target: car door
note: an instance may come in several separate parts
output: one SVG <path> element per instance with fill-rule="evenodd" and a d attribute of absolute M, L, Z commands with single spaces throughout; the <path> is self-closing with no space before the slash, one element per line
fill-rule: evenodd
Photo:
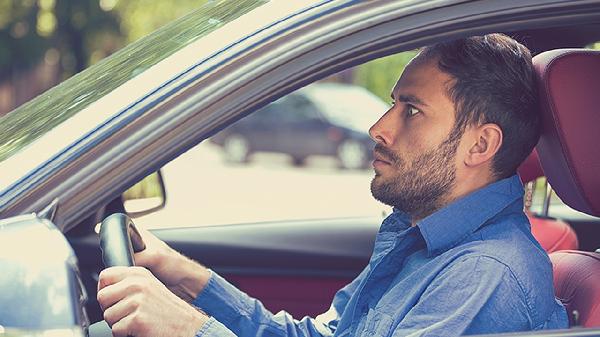
<path fill-rule="evenodd" d="M 274 312 L 284 310 L 290 313 L 296 318 L 307 316 L 315 317 L 328 309 L 335 293 L 357 276 L 367 264 L 381 219 L 377 217 L 368 218 L 328 219 L 225 226 L 155 231 L 157 235 L 187 255 L 205 263 L 240 289 L 261 300 L 266 307 Z"/>
<path fill-rule="evenodd" d="M 367 264 L 381 219 L 377 217 L 332 219 L 297 221 L 282 221 L 265 223 L 152 230 L 154 234 L 185 255 L 208 266 L 243 291 L 261 300 L 268 309 L 274 312 L 285 310 L 298 319 L 308 315 L 313 317 L 328 310 L 335 292 L 350 282 Z M 102 318 L 101 313 L 95 303 L 95 278 L 102 264 L 97 240 L 91 235 L 80 236 L 70 235 L 69 240 L 77 255 L 86 257 L 80 260 L 80 267 L 91 302 L 88 306 L 88 313 L 93 322 Z"/>

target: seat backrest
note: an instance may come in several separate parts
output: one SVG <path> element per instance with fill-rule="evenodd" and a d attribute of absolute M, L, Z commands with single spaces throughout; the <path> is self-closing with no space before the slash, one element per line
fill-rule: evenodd
<path fill-rule="evenodd" d="M 557 296 L 565 306 L 569 315 L 570 326 L 596 327 L 600 326 L 600 306 L 598 305 L 600 297 L 600 288 L 599 284 L 600 276 L 600 254 L 593 252 L 588 252 L 573 250 L 567 250 L 549 254 L 553 265 L 555 289 Z"/>
<path fill-rule="evenodd" d="M 579 245 L 576 233 L 570 225 L 563 221 L 555 219 L 539 217 L 530 212 L 526 213 L 531 225 L 531 230 L 533 235 L 548 254 L 560 250 L 575 250 L 579 248 Z M 523 183 L 527 183 L 545 175 L 544 174 L 535 148 L 533 151 L 519 167 L 518 173 Z"/>
<path fill-rule="evenodd" d="M 537 149 L 544 172 L 548 180 L 561 199 L 569 206 L 590 215 L 600 216 L 600 157 L 598 149 L 600 142 L 600 134 L 597 130 L 600 125 L 600 96 L 597 92 L 600 88 L 600 51 L 577 49 L 564 49 L 546 52 L 536 56 L 534 62 L 540 95 L 542 123 L 542 133 Z M 600 302 L 600 254 L 591 252 L 565 251 L 551 254 L 554 272 L 554 281 L 556 296 L 565 304 L 572 324 L 577 323 L 586 327 L 600 326 L 600 311 L 595 305 Z"/>
<path fill-rule="evenodd" d="M 527 215 L 530 221 L 532 234 L 544 249 L 548 253 L 564 250 L 575 250 L 579 248 L 579 243 L 576 233 L 568 223 L 560 220 L 548 218 L 542 218 L 528 212 Z"/>

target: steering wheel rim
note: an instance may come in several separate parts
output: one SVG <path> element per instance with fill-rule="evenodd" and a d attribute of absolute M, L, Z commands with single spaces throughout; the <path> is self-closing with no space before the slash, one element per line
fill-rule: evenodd
<path fill-rule="evenodd" d="M 135 266 L 134 252 L 139 252 L 145 249 L 145 244 L 142 238 L 130 217 L 122 213 L 116 213 L 109 216 L 102 221 L 99 234 L 100 238 L 100 246 L 102 253 L 102 258 L 106 267 L 121 266 Z"/>

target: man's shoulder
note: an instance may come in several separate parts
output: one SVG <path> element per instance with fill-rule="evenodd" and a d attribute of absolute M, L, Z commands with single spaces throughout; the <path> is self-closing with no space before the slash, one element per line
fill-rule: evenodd
<path fill-rule="evenodd" d="M 494 222 L 482 227 L 465 241 L 473 243 L 476 251 L 488 255 L 497 259 L 508 266 L 516 272 L 519 266 L 526 266 L 528 271 L 530 265 L 542 265 L 546 267 L 552 267 L 548 255 L 534 237 L 531 231 L 529 221 L 524 217 L 515 217 L 499 222 Z"/>
<path fill-rule="evenodd" d="M 535 239 L 531 233 L 529 224 L 519 219 L 515 219 L 498 223 L 492 223 L 481 228 L 467 238 L 455 248 L 459 251 L 462 251 L 462 255 L 472 257 L 479 256 L 491 260 L 497 261 L 497 263 L 506 267 L 519 280 L 524 280 L 528 278 L 534 278 L 547 277 L 550 281 L 552 278 L 552 266 L 547 254 Z"/>
<path fill-rule="evenodd" d="M 538 320 L 550 314 L 550 312 L 536 312 L 538 307 L 540 311 L 552 310 L 554 306 L 554 295 L 552 269 L 552 265 L 547 254 L 534 239 L 529 230 L 528 224 L 501 223 L 494 227 L 484 228 L 476 232 L 462 243 L 447 252 L 455 255 L 453 264 L 463 261 L 476 259 L 486 268 L 480 268 L 479 273 L 487 274 L 504 273 L 504 277 L 510 282 L 516 284 L 514 296 L 522 297 Z"/>

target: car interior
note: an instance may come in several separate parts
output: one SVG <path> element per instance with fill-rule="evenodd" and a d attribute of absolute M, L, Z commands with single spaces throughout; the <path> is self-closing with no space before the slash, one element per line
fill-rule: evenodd
<path fill-rule="evenodd" d="M 518 173 L 526 188 L 525 197 L 525 207 L 531 226 L 531 230 L 534 236 L 544 249 L 549 253 L 561 250 L 578 249 L 579 245 L 577 236 L 573 228 L 565 221 L 548 216 L 549 205 L 551 194 L 545 193 L 543 197 L 544 206 L 541 213 L 535 213 L 530 210 L 533 194 L 537 184 L 537 179 L 545 176 L 540 163 L 538 155 L 535 148 L 518 169 Z M 543 192 L 550 188 L 546 180 L 544 181 Z"/>
<path fill-rule="evenodd" d="M 600 52 L 589 50 L 556 50 L 537 55 L 534 65 L 539 78 L 542 107 L 542 137 L 537 147 L 546 176 L 564 202 L 576 209 L 588 214 L 600 216 L 600 196 L 597 192 L 600 180 L 594 170 L 599 167 L 594 129 L 600 120 L 600 116 L 597 112 L 597 105 L 600 101 L 596 91 L 600 84 Z M 590 282 L 596 276 L 600 266 L 597 253 L 587 251 L 567 250 L 550 254 L 553 265 L 556 296 L 565 304 L 572 327 L 579 325 L 586 327 L 597 326 L 600 319 L 600 313 L 596 308 L 598 287 Z"/>
<path fill-rule="evenodd" d="M 600 23 L 514 32 L 506 32 L 528 46 L 536 56 L 534 62 L 541 86 L 543 123 L 543 135 L 536 149 L 518 171 L 527 188 L 527 198 L 531 203 L 531 195 L 541 191 L 544 205 L 542 212 L 528 211 L 534 235 L 549 254 L 553 263 L 556 295 L 566 306 L 572 327 L 600 327 L 600 286 L 594 280 L 600 276 L 600 254 L 595 252 L 600 246 L 600 215 L 600 176 L 596 173 L 600 168 L 596 136 L 600 118 L 596 106 L 600 106 L 600 96 L 595 93 L 600 87 L 600 52 L 589 49 L 565 50 L 558 48 L 584 48 L 600 39 Z M 266 307 L 275 312 L 284 309 L 297 318 L 307 315 L 314 316 L 326 311 L 335 292 L 355 277 L 367 264 L 381 217 L 367 218 L 345 218 L 324 220 L 289 221 L 153 230 L 154 234 L 182 253 L 207 265 L 244 291 L 262 300 Z M 79 268 L 89 298 L 86 308 L 91 322 L 102 321 L 102 314 L 95 299 L 98 274 L 103 267 L 98 234 L 93 230 L 100 221 L 112 213 L 125 213 L 122 197 L 118 197 L 65 234 L 79 259 Z M 553 217 L 550 186 L 565 204 L 592 217 Z M 539 187 L 544 175 L 549 183 Z"/>

